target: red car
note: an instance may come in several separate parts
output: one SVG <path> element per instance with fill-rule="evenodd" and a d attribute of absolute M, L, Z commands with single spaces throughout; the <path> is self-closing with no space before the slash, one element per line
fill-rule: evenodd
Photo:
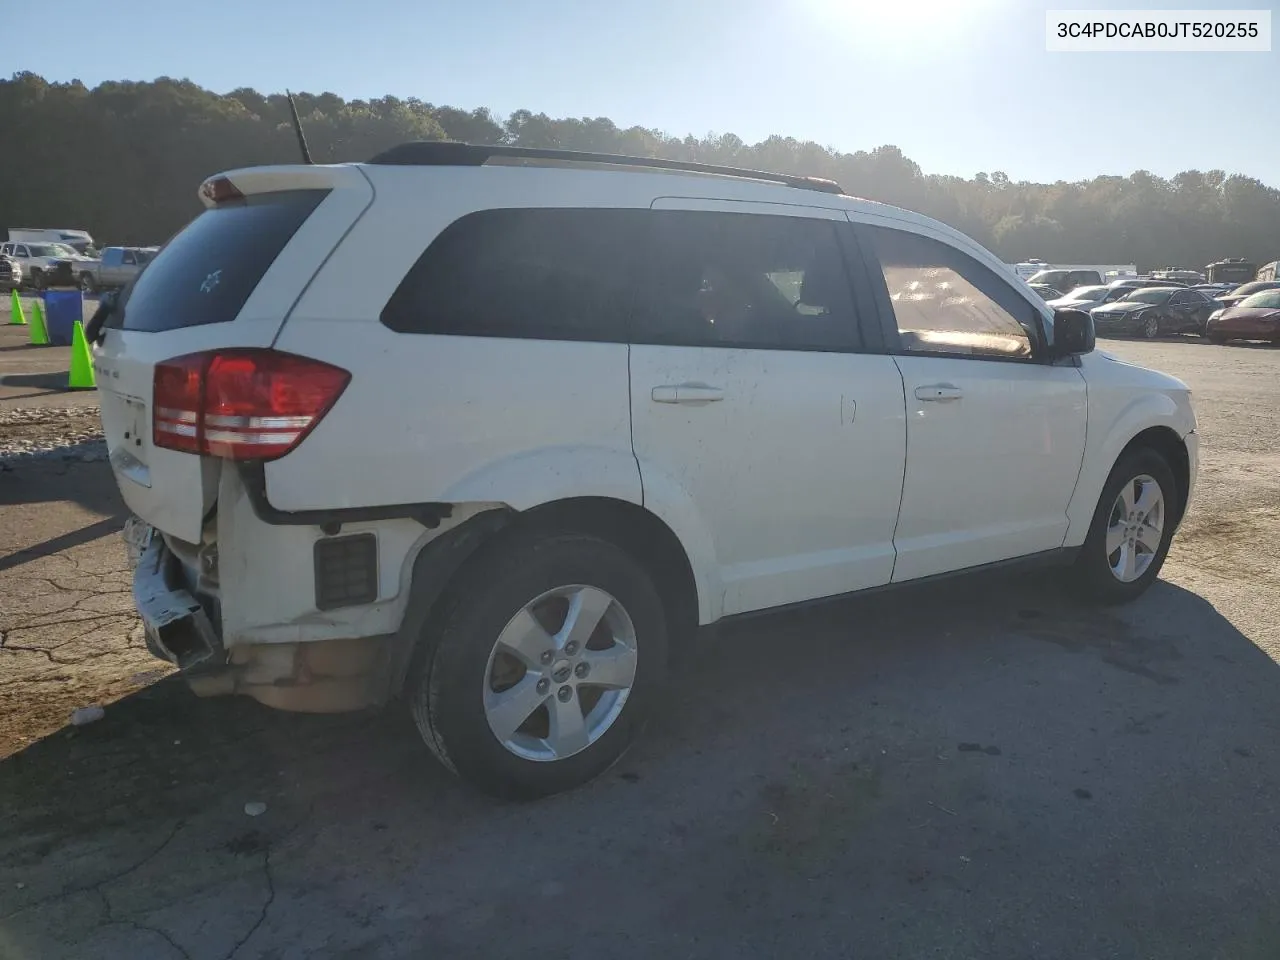
<path fill-rule="evenodd" d="M 1217 312 L 1208 319 L 1204 335 L 1213 342 L 1222 343 L 1231 340 L 1269 340 L 1280 344 L 1280 289 L 1271 289 L 1252 294 L 1233 306 Z"/>

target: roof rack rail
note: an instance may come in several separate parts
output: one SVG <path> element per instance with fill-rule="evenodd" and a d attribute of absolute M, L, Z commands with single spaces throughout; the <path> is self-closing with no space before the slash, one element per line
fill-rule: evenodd
<path fill-rule="evenodd" d="M 368 164 L 423 166 L 479 166 L 491 159 L 503 158 L 560 161 L 655 168 L 769 181 L 793 187 L 833 194 L 844 194 L 839 184 L 831 180 L 702 163 L 656 158 L 550 149 L 503 146 L 476 145 L 455 141 L 411 141 L 393 147 L 368 160 Z"/>

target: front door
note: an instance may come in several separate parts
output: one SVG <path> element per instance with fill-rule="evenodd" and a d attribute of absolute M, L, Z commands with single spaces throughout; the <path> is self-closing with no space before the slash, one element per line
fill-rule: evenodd
<path fill-rule="evenodd" d="M 869 260 L 877 257 L 886 286 L 879 290 L 883 312 L 894 321 L 886 335 L 897 340 L 896 359 L 904 379 L 908 429 L 908 454 L 901 508 L 894 540 L 898 556 L 893 578 L 896 582 L 974 567 L 1061 547 L 1068 525 L 1066 513 L 1083 459 L 1086 422 L 1086 385 L 1077 367 L 1043 363 L 1044 337 L 1035 306 L 992 270 L 942 238 L 883 226 L 859 228 Z"/>
<path fill-rule="evenodd" d="M 692 517 L 709 541 L 720 589 L 712 614 L 735 614 L 889 583 L 894 559 L 892 536 L 900 498 L 905 447 L 902 379 L 890 355 L 863 353 L 840 233 L 849 229 L 839 210 L 727 201 L 678 199 L 656 201 L 652 215 L 643 294 L 634 312 L 630 363 L 633 441 L 648 505 L 659 499 Z"/>

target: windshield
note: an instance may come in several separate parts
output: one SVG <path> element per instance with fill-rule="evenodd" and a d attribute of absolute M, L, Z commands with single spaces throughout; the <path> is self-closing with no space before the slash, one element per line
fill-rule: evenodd
<path fill-rule="evenodd" d="M 1101 298 L 1106 295 L 1110 288 L 1106 286 L 1082 286 L 1071 290 L 1065 297 L 1071 299 L 1092 300 Z"/>
<path fill-rule="evenodd" d="M 1164 304 L 1178 290 L 1165 288 L 1147 288 L 1137 290 L 1125 297 L 1125 301 L 1153 304 Z"/>
<path fill-rule="evenodd" d="M 48 243 L 50 244 L 27 244 L 31 257 L 61 257 L 74 256 L 75 254 L 73 250 L 61 244 Z"/>
<path fill-rule="evenodd" d="M 1259 282 L 1248 283 L 1238 287 L 1231 291 L 1230 296 L 1243 297 L 1265 290 L 1269 290 L 1274 288 L 1280 286 L 1280 282 L 1268 281 L 1257 281 Z"/>
<path fill-rule="evenodd" d="M 1272 289 L 1256 293 L 1247 297 L 1237 305 L 1242 308 L 1255 308 L 1280 309 L 1280 289 Z"/>

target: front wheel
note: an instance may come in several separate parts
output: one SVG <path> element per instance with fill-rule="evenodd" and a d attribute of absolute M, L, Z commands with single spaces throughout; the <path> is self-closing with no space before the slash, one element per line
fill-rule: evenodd
<path fill-rule="evenodd" d="M 1158 316 L 1151 315 L 1144 319 L 1142 330 L 1143 336 L 1147 339 L 1156 339 L 1160 334 L 1160 324 Z"/>
<path fill-rule="evenodd" d="M 96 292 L 97 287 L 92 275 L 88 273 L 83 273 L 80 278 L 80 285 L 81 289 L 84 294 L 91 295 Z"/>
<path fill-rule="evenodd" d="M 1144 592 L 1157 577 L 1165 559 L 1178 517 L 1178 493 L 1171 469 L 1160 454 L 1149 448 L 1142 448 L 1126 454 L 1117 462 L 1105 486 L 1086 539 L 1076 563 L 1077 582 L 1088 598 L 1105 603 L 1118 603 L 1132 600 Z"/>
<path fill-rule="evenodd" d="M 664 680 L 667 654 L 666 618 L 657 589 L 645 568 L 617 546 L 589 535 L 574 533 L 517 534 L 463 573 L 439 617 L 434 617 L 419 666 L 411 707 L 422 738 L 444 764 L 484 792 L 504 798 L 531 799 L 570 789 L 593 779 L 616 762 L 637 738 Z"/>
<path fill-rule="evenodd" d="M 46 284 L 44 273 L 41 269 L 37 268 L 31 271 L 29 282 L 31 288 L 37 291 L 44 291 Z"/>

